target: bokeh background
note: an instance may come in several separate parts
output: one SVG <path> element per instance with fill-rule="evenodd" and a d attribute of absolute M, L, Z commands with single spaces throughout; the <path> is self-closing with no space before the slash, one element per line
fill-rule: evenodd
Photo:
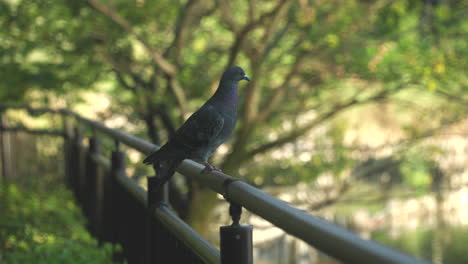
<path fill-rule="evenodd" d="M 213 93 L 225 68 L 232 65 L 242 66 L 252 81 L 240 84 L 240 118 L 235 134 L 213 157 L 213 163 L 229 174 L 238 177 L 298 207 L 373 239 L 437 263 L 468 263 L 468 255 L 464 247 L 468 241 L 468 56 L 468 2 L 464 0 L 314 0 L 177 0 L 107 0 L 60 1 L 42 0 L 5 0 L 0 2 L 0 102 L 4 105 L 28 105 L 36 107 L 66 108 L 158 144 L 164 143 L 177 127 Z M 2 141 L 9 143 L 15 162 L 1 164 L 8 187 L 2 187 L 0 224 L 0 260 L 11 260 L 29 254 L 61 256 L 60 248 L 70 247 L 64 258 L 70 258 L 83 251 L 107 259 L 113 249 L 109 244 L 104 251 L 94 252 L 96 242 L 83 230 L 56 232 L 46 220 L 30 222 L 32 218 L 50 210 L 60 215 L 69 208 L 64 227 L 82 226 L 84 221 L 70 194 L 61 185 L 61 143 L 46 136 L 32 136 L 22 133 L 2 133 Z M 218 226 L 229 221 L 219 196 L 181 175 L 176 175 L 170 184 L 174 209 L 199 232 L 216 243 Z M 247 212 L 241 221 L 254 225 L 255 263 L 332 263 L 336 262 Z M 44 116 L 33 118 L 20 111 L 2 112 L 2 124 L 40 129 L 61 129 L 61 119 Z M 152 172 L 141 164 L 142 154 L 130 151 L 128 174 L 139 182 Z M 48 200 L 52 195 L 69 206 Z"/>

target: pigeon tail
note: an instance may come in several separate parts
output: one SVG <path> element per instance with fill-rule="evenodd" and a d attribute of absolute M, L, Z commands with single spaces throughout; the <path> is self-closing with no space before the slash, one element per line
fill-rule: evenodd
<path fill-rule="evenodd" d="M 164 151 L 164 145 L 163 147 L 156 151 L 155 151 L 145 158 L 143 161 L 144 164 L 149 165 L 165 160 L 167 160 L 167 157 L 165 157 L 166 151 Z"/>
<path fill-rule="evenodd" d="M 178 159 L 176 160 L 169 160 L 162 162 L 158 162 L 154 164 L 154 167 L 156 171 L 156 177 L 158 177 L 161 185 L 165 183 L 172 177 L 176 170 L 176 169 L 180 164 L 183 160 L 184 159 Z"/>

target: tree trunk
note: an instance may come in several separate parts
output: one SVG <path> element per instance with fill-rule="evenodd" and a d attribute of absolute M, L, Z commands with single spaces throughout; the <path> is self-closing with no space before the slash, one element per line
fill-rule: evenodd
<path fill-rule="evenodd" d="M 216 232 L 218 227 L 211 227 L 212 219 L 212 213 L 214 208 L 216 204 L 216 193 L 209 189 L 201 186 L 197 183 L 193 181 L 193 194 L 191 202 L 190 211 L 188 216 L 187 221 L 191 227 L 204 237 L 207 238 L 211 230 L 216 228 Z"/>
<path fill-rule="evenodd" d="M 213 210 L 216 205 L 216 193 L 209 189 L 201 186 L 198 183 L 194 182 L 191 184 L 193 193 L 188 216 L 187 221 L 191 226 L 203 236 L 206 237 L 211 229 L 210 225 L 212 221 L 212 214 Z M 243 160 L 242 158 L 245 154 L 245 148 L 248 136 L 238 135 L 238 138 L 235 143 L 231 152 L 225 159 L 221 166 L 223 172 L 229 175 L 236 176 L 239 168 Z"/>
<path fill-rule="evenodd" d="M 211 228 L 212 218 L 212 213 L 217 203 L 217 194 L 211 190 L 205 187 L 201 186 L 195 181 L 192 184 L 192 199 L 190 202 L 190 210 L 188 215 L 187 222 L 198 232 L 203 236 L 207 237 Z M 226 159 L 222 167 L 224 173 L 231 175 L 235 174 L 240 165 L 240 161 L 235 158 L 239 156 L 230 154 Z M 226 214 L 230 214 L 227 211 Z"/>

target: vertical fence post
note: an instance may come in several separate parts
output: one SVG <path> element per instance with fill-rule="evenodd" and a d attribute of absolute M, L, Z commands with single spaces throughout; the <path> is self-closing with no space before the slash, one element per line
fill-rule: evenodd
<path fill-rule="evenodd" d="M 8 181 L 8 178 L 12 177 L 12 167 L 11 148 L 10 135 L 8 131 L 4 131 L 3 128 L 7 125 L 6 118 L 5 114 L 0 112 L 0 147 L 2 166 L 2 173 L 3 181 L 6 182 Z"/>
<path fill-rule="evenodd" d="M 70 182 L 73 191 L 78 202 L 80 198 L 79 187 L 80 179 L 79 181 L 80 171 L 79 173 L 80 167 L 80 153 L 81 137 L 81 133 L 76 127 L 71 134 L 73 138 L 70 138 L 70 147 L 68 163 L 69 164 Z"/>
<path fill-rule="evenodd" d="M 85 186 L 86 190 L 84 190 L 85 196 L 85 201 L 84 205 L 85 211 L 88 217 L 90 230 L 96 235 L 96 220 L 97 196 L 98 198 L 97 192 L 98 190 L 97 185 L 97 181 L 99 172 L 99 168 L 98 164 L 94 161 L 93 156 L 99 154 L 99 138 L 95 135 L 89 138 L 89 142 L 88 151 L 86 157 L 86 165 Z"/>
<path fill-rule="evenodd" d="M 4 147 L 3 136 L 4 131 L 3 116 L 3 109 L 0 109 L 0 156 L 2 172 L 1 178 L 2 180 L 1 184 L 5 184 L 7 180 L 7 173 L 5 165 L 6 161 L 5 163 Z"/>
<path fill-rule="evenodd" d="M 156 243 L 156 239 L 154 234 L 156 230 L 153 224 L 152 217 L 152 212 L 155 207 L 157 203 L 157 192 L 155 186 L 157 180 L 155 176 L 147 177 L 147 210 L 146 229 L 147 227 L 146 234 L 146 255 L 145 262 L 146 264 L 155 263 L 156 254 L 154 253 Z"/>
<path fill-rule="evenodd" d="M 161 185 L 160 179 L 156 176 L 147 177 L 147 202 L 148 200 L 147 209 L 147 217 L 146 260 L 146 264 L 155 263 L 163 263 L 162 257 L 161 242 L 161 225 L 158 221 L 154 221 L 154 217 L 153 214 L 158 204 L 163 203 L 167 201 L 167 184 Z"/>
<path fill-rule="evenodd" d="M 121 226 L 124 221 L 126 208 L 120 202 L 119 197 L 120 193 L 119 192 L 117 178 L 125 169 L 125 152 L 119 150 L 118 142 L 116 142 L 116 150 L 112 152 L 111 161 L 111 171 L 106 184 L 108 187 L 105 191 L 107 196 L 105 199 L 105 221 L 103 222 L 104 232 L 105 239 L 115 244 L 121 243 L 126 238 L 122 236 Z M 124 255 L 123 252 L 113 256 L 115 260 L 119 261 L 124 259 Z M 124 227 L 128 229 L 132 227 Z M 118 213 L 122 211 L 122 214 Z"/>
<path fill-rule="evenodd" d="M 115 195 L 117 191 L 115 190 L 117 186 L 116 180 L 118 173 L 125 168 L 125 153 L 121 151 L 117 150 L 112 152 L 111 157 L 111 167 L 109 173 L 103 174 L 102 187 L 102 202 L 101 219 L 100 230 L 98 230 L 100 241 L 103 242 L 103 241 L 108 242 L 117 243 L 116 236 L 118 226 L 115 222 L 119 219 L 115 219 L 116 213 L 116 209 L 117 205 L 115 204 L 117 199 Z"/>
<path fill-rule="evenodd" d="M 236 203 L 230 202 L 229 212 L 233 222 L 230 226 L 224 226 L 220 227 L 220 242 L 221 264 L 253 264 L 253 253 L 252 232 L 253 228 L 251 225 L 245 226 L 239 224 L 242 211 L 242 207 Z M 235 180 L 228 179 L 224 184 L 225 190 L 227 190 L 227 186 Z M 225 191 L 225 197 L 227 201 L 229 201 L 227 191 Z"/>
<path fill-rule="evenodd" d="M 83 203 L 84 197 L 83 193 L 84 185 L 83 159 L 82 139 L 82 132 L 78 123 L 74 131 L 74 156 L 72 159 L 73 167 L 74 181 L 76 196 L 81 205 Z"/>
<path fill-rule="evenodd" d="M 73 170 L 72 171 L 73 167 L 72 161 L 73 153 L 72 139 L 74 138 L 72 126 L 70 118 L 66 115 L 64 114 L 62 118 L 63 118 L 63 130 L 64 134 L 63 143 L 63 149 L 65 165 L 64 174 L 65 172 L 65 183 L 69 188 L 73 188 L 73 182 L 72 178 Z"/>

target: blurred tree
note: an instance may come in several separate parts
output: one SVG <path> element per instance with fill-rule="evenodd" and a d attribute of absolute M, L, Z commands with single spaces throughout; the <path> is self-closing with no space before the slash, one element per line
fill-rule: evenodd
<path fill-rule="evenodd" d="M 19 0 L 0 3 L 0 24 L 4 30 L 0 32 L 0 55 L 3 75 L 0 85 L 0 99 L 5 100 L 20 100 L 28 89 L 49 90 L 72 97 L 75 89 L 90 88 L 100 80 L 118 83 L 110 92 L 114 99 L 113 110 L 145 122 L 148 137 L 157 144 L 163 142 L 187 116 L 201 104 L 217 86 L 220 75 L 226 67 L 235 64 L 242 65 L 252 80 L 241 92 L 244 99 L 240 112 L 241 121 L 222 163 L 223 171 L 234 175 L 250 160 L 295 141 L 350 108 L 369 103 L 384 102 L 403 103 L 405 109 L 421 109 L 420 94 L 426 94 L 435 99 L 423 122 L 408 124 L 408 139 L 416 138 L 450 121 L 459 120 L 466 112 L 467 92 L 467 52 L 465 37 L 468 33 L 468 22 L 464 14 L 467 8 L 466 1 L 354 0 L 347 1 L 265 0 L 233 1 L 219 0 L 157 1 L 87 0 L 81 1 Z M 215 203 L 215 195 L 185 178 L 189 190 L 185 198 L 172 183 L 174 205 L 199 231 L 204 232 L 209 214 Z M 352 166 L 351 157 L 339 144 L 327 151 L 317 151 L 312 158 L 294 165 L 313 167 L 313 172 L 297 170 L 298 180 L 312 180 L 322 170 L 330 170 L 336 175 Z M 324 136 L 323 140 L 341 144 L 343 127 Z M 274 164 L 271 171 L 285 165 Z"/>

